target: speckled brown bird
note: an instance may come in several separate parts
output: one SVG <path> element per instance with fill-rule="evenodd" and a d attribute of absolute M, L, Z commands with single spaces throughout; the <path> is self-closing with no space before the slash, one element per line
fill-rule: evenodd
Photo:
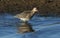
<path fill-rule="evenodd" d="M 34 31 L 31 26 L 28 22 L 33 16 L 36 12 L 37 14 L 38 9 L 37 11 L 37 8 L 33 8 L 32 10 L 22 12 L 22 13 L 16 15 L 16 17 L 23 21 L 23 23 L 20 23 L 22 24 L 18 27 L 19 33 L 33 32 Z"/>
<path fill-rule="evenodd" d="M 35 7 L 31 10 L 25 11 L 21 13 L 16 15 L 15 17 L 16 17 L 25 22 L 30 20 L 34 14 L 38 12 L 37 8 Z"/>

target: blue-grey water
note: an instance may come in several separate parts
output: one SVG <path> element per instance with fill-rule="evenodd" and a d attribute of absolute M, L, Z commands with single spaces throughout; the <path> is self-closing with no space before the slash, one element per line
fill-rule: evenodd
<path fill-rule="evenodd" d="M 32 26 L 32 28 L 36 31 L 34 32 L 22 34 L 16 32 L 18 31 L 16 25 L 17 27 L 20 23 L 20 22 L 19 18 L 15 18 L 13 15 L 9 14 L 1 14 L 0 17 L 0 38 L 60 38 L 60 18 L 58 17 L 40 17 L 38 14 L 33 16 L 33 17 L 29 22 Z"/>

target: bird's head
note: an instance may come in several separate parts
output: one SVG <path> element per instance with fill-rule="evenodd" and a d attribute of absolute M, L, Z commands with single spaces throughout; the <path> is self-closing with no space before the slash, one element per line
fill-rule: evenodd
<path fill-rule="evenodd" d="M 32 10 L 32 12 L 38 12 L 38 10 L 35 6 Z"/>

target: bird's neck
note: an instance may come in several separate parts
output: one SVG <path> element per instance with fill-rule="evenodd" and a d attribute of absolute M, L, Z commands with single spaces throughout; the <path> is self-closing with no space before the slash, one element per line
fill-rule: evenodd
<path fill-rule="evenodd" d="M 30 19 L 34 16 L 35 12 L 33 11 L 31 11 Z"/>
<path fill-rule="evenodd" d="M 32 15 L 36 12 L 32 10 L 32 12 L 31 10 Z"/>

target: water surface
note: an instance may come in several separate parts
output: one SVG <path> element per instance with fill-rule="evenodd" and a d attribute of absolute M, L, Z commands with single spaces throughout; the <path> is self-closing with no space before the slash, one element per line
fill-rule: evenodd
<path fill-rule="evenodd" d="M 17 30 L 16 26 L 21 23 L 20 22 L 19 18 L 15 18 L 13 15 L 7 14 L 3 14 L 1 15 L 0 16 L 0 38 L 60 38 L 60 18 L 59 17 L 55 18 L 57 17 L 41 17 L 38 15 L 34 15 L 34 16 L 29 22 L 32 26 L 32 27 L 35 31 L 36 32 L 22 34 L 18 33 L 17 34 Z"/>

